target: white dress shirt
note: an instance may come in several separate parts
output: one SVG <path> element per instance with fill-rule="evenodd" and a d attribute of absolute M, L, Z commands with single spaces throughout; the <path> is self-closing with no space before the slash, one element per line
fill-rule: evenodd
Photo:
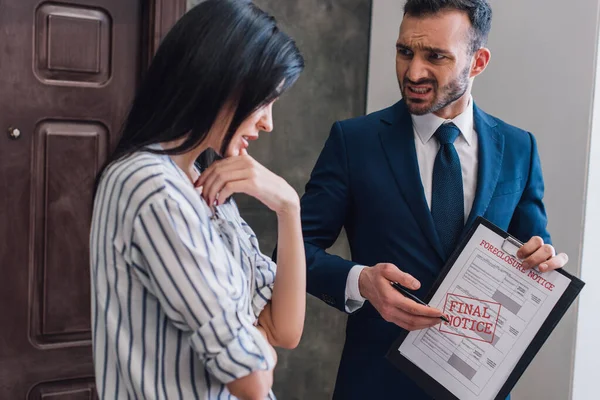
<path fill-rule="evenodd" d="M 416 151 L 422 185 L 428 206 L 431 207 L 433 171 L 435 161 L 440 145 L 434 137 L 434 133 L 442 124 L 452 122 L 460 129 L 461 135 L 453 142 L 460 159 L 463 183 L 464 201 L 464 216 L 466 222 L 471 210 L 475 196 L 478 173 L 478 138 L 474 127 L 473 102 L 472 97 L 465 111 L 451 120 L 445 120 L 431 113 L 420 116 L 412 115 Z M 346 281 L 346 311 L 350 313 L 360 309 L 366 299 L 360 295 L 358 280 L 360 273 L 366 266 L 356 265 L 351 270 Z"/>

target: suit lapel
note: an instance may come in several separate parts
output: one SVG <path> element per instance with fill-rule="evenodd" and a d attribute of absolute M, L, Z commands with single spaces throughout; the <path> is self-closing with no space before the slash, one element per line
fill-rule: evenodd
<path fill-rule="evenodd" d="M 472 209 L 463 232 L 463 236 L 473 223 L 477 216 L 483 216 L 488 207 L 497 184 L 502 164 L 504 145 L 504 136 L 498 130 L 495 121 L 476 106 L 474 106 L 474 120 L 479 144 L 478 167 L 478 177 L 476 193 Z"/>
<path fill-rule="evenodd" d="M 384 152 L 401 192 L 424 234 L 429 240 L 441 259 L 445 259 L 443 249 L 433 221 L 429 207 L 426 200 L 420 174 L 414 139 L 414 135 L 411 117 L 403 102 L 402 100 L 394 106 L 390 108 L 388 113 L 384 114 L 381 119 L 381 127 L 379 133 Z"/>

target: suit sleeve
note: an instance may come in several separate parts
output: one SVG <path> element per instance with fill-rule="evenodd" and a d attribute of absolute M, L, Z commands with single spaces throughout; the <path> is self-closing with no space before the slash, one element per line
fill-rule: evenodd
<path fill-rule="evenodd" d="M 521 241 L 526 242 L 534 236 L 539 236 L 543 239 L 545 243 L 551 243 L 551 238 L 547 228 L 547 217 L 545 207 L 543 202 L 544 190 L 544 184 L 540 159 L 535 138 L 530 132 L 529 134 L 531 148 L 529 174 L 525 189 L 513 215 L 509 228 L 509 232 Z"/>
<path fill-rule="evenodd" d="M 303 232 L 307 262 L 307 291 L 311 294 L 342 311 L 345 311 L 345 295 L 346 283 L 349 272 L 355 263 L 334 255 L 329 254 L 325 251 L 332 246 L 338 237 L 342 228 L 345 224 L 350 205 L 350 190 L 347 151 L 340 122 L 336 122 L 333 126 L 329 137 L 317 161 L 301 201 L 301 211 Z"/>

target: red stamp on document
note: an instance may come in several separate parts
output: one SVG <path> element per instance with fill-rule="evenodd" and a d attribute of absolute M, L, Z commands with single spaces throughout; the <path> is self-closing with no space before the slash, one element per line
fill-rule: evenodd
<path fill-rule="evenodd" d="M 440 332 L 451 334 L 475 340 L 494 344 L 496 339 L 495 334 L 500 313 L 501 308 L 501 304 L 460 295 L 456 294 L 448 293 L 446 299 L 443 312 L 449 319 L 449 323 L 443 322 L 439 328 Z"/>

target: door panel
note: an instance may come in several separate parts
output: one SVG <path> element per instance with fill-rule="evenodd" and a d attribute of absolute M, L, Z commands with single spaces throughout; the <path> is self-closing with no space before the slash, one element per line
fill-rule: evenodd
<path fill-rule="evenodd" d="M 94 178 L 110 150 L 117 142 L 120 128 L 138 83 L 138 78 L 157 42 L 180 15 L 182 0 L 164 1 L 124 0 L 0 1 L 0 163 L 0 316 L 0 399 L 40 399 L 65 400 L 95 399 L 90 328 L 89 234 Z"/>
<path fill-rule="evenodd" d="M 45 83 L 59 85 L 101 86 L 110 79 L 111 51 L 111 33 L 113 29 L 111 17 L 108 11 L 103 9 L 76 5 L 59 5 L 51 3 L 46 3 L 37 8 L 35 24 L 35 72 L 38 78 Z"/>
<path fill-rule="evenodd" d="M 93 193 L 92 189 L 96 173 L 106 158 L 109 135 L 109 130 L 103 124 L 45 120 L 39 123 L 34 135 L 32 188 L 33 214 L 31 244 L 34 254 L 32 288 L 31 341 L 41 347 L 60 345 L 90 344 L 90 318 L 89 287 L 80 283 L 89 281 L 89 269 L 79 267 L 88 264 L 88 235 L 89 225 L 81 222 L 89 220 L 92 210 Z"/>

